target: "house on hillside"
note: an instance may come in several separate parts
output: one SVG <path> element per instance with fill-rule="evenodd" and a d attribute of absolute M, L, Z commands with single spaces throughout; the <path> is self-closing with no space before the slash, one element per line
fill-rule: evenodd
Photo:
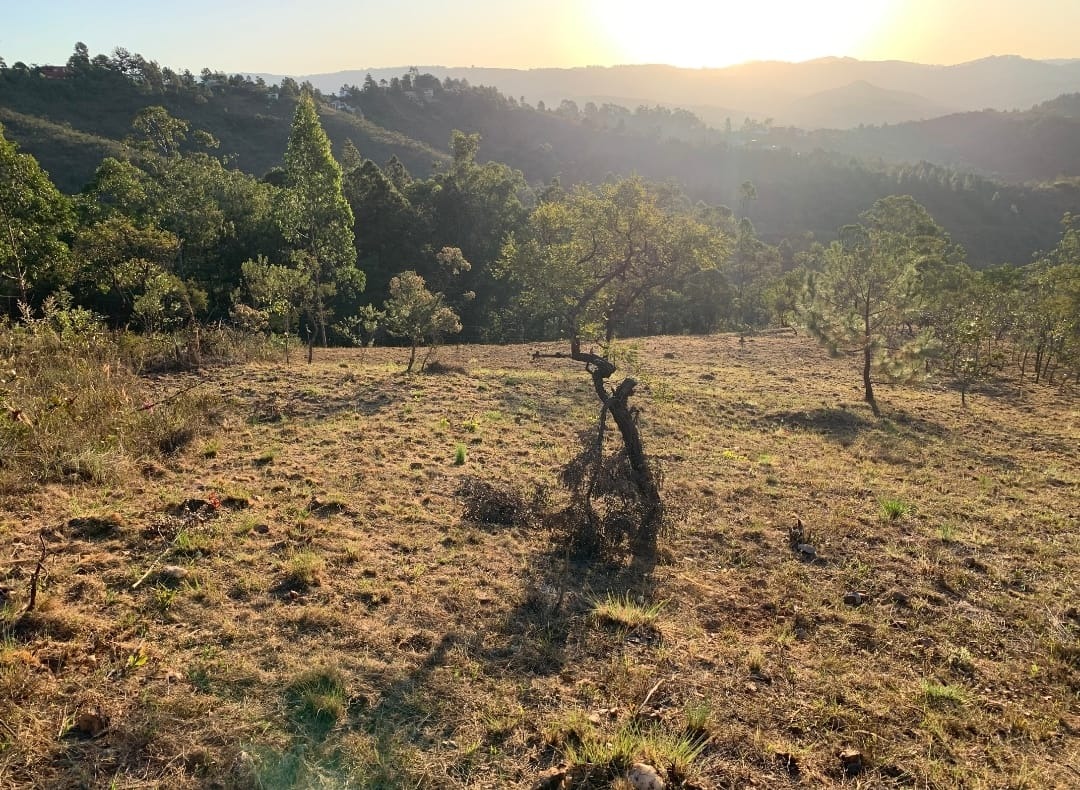
<path fill-rule="evenodd" d="M 65 79 L 70 75 L 66 66 L 59 66 L 47 65 L 39 67 L 38 71 L 43 78 L 56 80 Z"/>

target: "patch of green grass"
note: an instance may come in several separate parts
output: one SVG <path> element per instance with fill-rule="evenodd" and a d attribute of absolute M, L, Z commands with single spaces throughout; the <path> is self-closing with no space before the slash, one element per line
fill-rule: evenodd
<path fill-rule="evenodd" d="M 911 513 L 913 509 L 909 503 L 897 498 L 886 497 L 879 500 L 879 513 L 883 520 L 890 521 L 895 521 Z"/>
<path fill-rule="evenodd" d="M 465 445 L 461 443 L 458 443 L 455 448 L 454 461 L 454 465 L 459 466 L 464 465 L 467 460 L 467 453 Z"/>
<path fill-rule="evenodd" d="M 305 587 L 318 586 L 321 582 L 321 576 L 325 569 L 325 561 L 318 555 L 311 551 L 300 551 L 289 556 L 283 563 L 283 569 L 286 585 Z"/>
<path fill-rule="evenodd" d="M 323 668 L 307 671 L 294 680 L 284 692 L 290 721 L 306 736 L 319 740 L 323 739 L 344 716 L 348 706 L 348 699 L 344 676 L 338 669 Z"/>
<path fill-rule="evenodd" d="M 694 764 L 708 743 L 708 738 L 697 737 L 672 733 L 660 727 L 643 727 L 630 722 L 612 733 L 593 730 L 579 741 L 566 743 L 564 756 L 571 767 L 585 767 L 590 778 L 611 780 L 626 772 L 637 762 L 643 762 L 665 769 L 674 781 L 680 782 L 692 774 Z"/>
<path fill-rule="evenodd" d="M 959 686 L 952 686 L 939 683 L 935 681 L 924 681 L 921 686 L 920 696 L 929 706 L 962 705 L 968 701 L 968 693 Z"/>
<path fill-rule="evenodd" d="M 663 601 L 646 605 L 642 599 L 633 600 L 628 592 L 625 596 L 616 596 L 609 593 L 604 600 L 595 602 L 591 613 L 598 623 L 609 624 L 632 629 L 653 625 L 667 602 Z"/>

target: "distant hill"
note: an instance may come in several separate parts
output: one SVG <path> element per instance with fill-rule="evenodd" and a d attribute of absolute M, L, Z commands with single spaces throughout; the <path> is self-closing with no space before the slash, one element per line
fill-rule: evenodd
<path fill-rule="evenodd" d="M 974 264 L 1027 263 L 1035 252 L 1055 245 L 1064 211 L 1080 211 L 1080 180 L 1066 179 L 1031 187 L 1016 186 L 931 163 L 914 142 L 923 124 L 812 134 L 759 122 L 715 130 L 689 111 L 652 106 L 634 110 L 608 103 L 562 101 L 544 110 L 499 91 L 413 72 L 332 96 L 319 95 L 320 115 L 337 153 L 350 138 L 364 156 L 381 164 L 396 155 L 414 175 L 425 177 L 450 159 L 445 151 L 452 129 L 481 135 L 480 159 L 500 161 L 520 170 L 538 191 L 556 177 L 565 186 L 632 174 L 679 183 L 691 198 L 715 205 L 740 206 L 740 184 L 751 181 L 759 198 L 747 207 L 751 220 L 765 241 L 795 240 L 804 248 L 812 239 L 827 240 L 879 198 L 894 194 L 913 194 L 968 251 Z M 7 135 L 40 160 L 60 187 L 69 193 L 81 189 L 104 156 L 122 154 L 132 118 L 142 107 L 158 104 L 221 140 L 220 153 L 232 166 L 260 176 L 282 162 L 293 110 L 296 84 L 288 79 L 288 90 L 237 75 L 205 73 L 200 81 L 190 75 L 162 86 L 148 85 L 141 75 L 50 79 L 32 70 L 22 75 L 0 74 L 0 120 Z M 837 106 L 859 92 L 871 97 L 884 95 L 873 84 L 851 84 L 824 97 Z M 1004 126 L 999 149 L 1022 151 L 1026 126 Z M 1045 149 L 1048 157 L 1073 150 L 1064 143 Z M 1060 112 L 1045 124 L 1074 123 Z M 1047 105 L 1067 109 L 1073 104 L 1063 97 Z M 890 101 L 914 101 L 910 96 L 884 96 Z M 639 67 L 642 75 L 657 74 L 651 67 Z M 938 121 L 947 125 L 959 122 L 952 116 Z"/>
<path fill-rule="evenodd" d="M 964 171 L 972 171 L 1014 182 L 1040 181 L 1080 177 L 1080 92 L 1061 96 L 1023 112 L 986 111 L 954 114 L 919 122 L 844 131 L 823 131 L 786 141 L 795 148 L 806 151 L 818 148 L 865 157 L 878 157 L 890 161 L 929 161 Z"/>
<path fill-rule="evenodd" d="M 897 61 L 864 61 L 848 58 L 827 58 L 799 63 L 759 62 L 719 69 L 688 69 L 659 65 L 639 65 L 527 70 L 425 66 L 419 70 L 443 79 L 467 80 L 470 84 L 494 86 L 506 95 L 551 105 L 567 99 L 583 104 L 597 97 L 618 97 L 631 108 L 640 103 L 691 108 L 710 124 L 721 127 L 728 117 L 737 125 L 746 117 L 806 128 L 848 128 L 862 124 L 916 120 L 947 113 L 988 109 L 1010 110 L 1026 108 L 1061 94 L 1080 91 L 1080 60 L 1043 62 L 1003 55 L 952 66 L 936 66 Z M 343 85 L 361 85 L 368 73 L 377 81 L 402 75 L 405 67 L 389 69 L 357 70 L 299 76 L 325 92 L 335 92 Z M 834 112 L 827 112 L 829 93 L 862 84 L 876 88 L 876 96 L 863 115 L 841 101 Z M 280 81 L 281 75 L 261 75 L 269 81 Z M 822 102 L 811 98 L 822 94 Z"/>
<path fill-rule="evenodd" d="M 791 105 L 791 114 L 801 119 L 800 126 L 815 128 L 837 127 L 844 129 L 867 124 L 895 124 L 914 118 L 931 118 L 943 115 L 949 112 L 947 108 L 917 94 L 884 89 L 862 80 L 838 88 L 833 88 L 795 100 Z"/>

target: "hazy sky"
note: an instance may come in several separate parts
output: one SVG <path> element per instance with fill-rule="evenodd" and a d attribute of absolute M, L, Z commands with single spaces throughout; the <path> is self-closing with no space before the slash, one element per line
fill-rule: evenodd
<path fill-rule="evenodd" d="M 996 54 L 1017 54 L 1034 58 L 1080 57 L 1080 0 L 1064 0 L 720 0 L 455 0 L 326 0 L 241 2 L 198 0 L 164 4 L 126 0 L 52 0 L 46 3 L 15 2 L 5 9 L 0 34 L 0 55 L 9 63 L 63 64 L 77 41 L 86 42 L 92 54 L 111 51 L 117 44 L 173 68 L 306 74 L 370 67 L 419 65 L 523 67 L 663 63 L 685 66 L 722 66 L 749 60 L 775 59 L 796 61 L 831 55 L 951 64 Z"/>

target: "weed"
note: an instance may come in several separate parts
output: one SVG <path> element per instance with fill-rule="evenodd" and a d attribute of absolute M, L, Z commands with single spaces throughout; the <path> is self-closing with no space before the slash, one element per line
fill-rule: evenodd
<path fill-rule="evenodd" d="M 922 681 L 921 690 L 920 696 L 929 706 L 962 705 L 967 702 L 968 695 L 961 687 L 942 684 L 935 681 Z"/>
<path fill-rule="evenodd" d="M 454 465 L 460 466 L 465 464 L 467 460 L 467 453 L 465 445 L 461 443 L 457 443 L 455 448 L 454 459 Z"/>
<path fill-rule="evenodd" d="M 603 624 L 610 624 L 631 629 L 636 629 L 653 625 L 667 602 L 663 601 L 652 604 L 646 605 L 643 598 L 633 599 L 629 593 L 622 596 L 617 596 L 609 593 L 604 600 L 593 602 L 592 615 L 596 621 Z"/>
<path fill-rule="evenodd" d="M 906 502 L 900 499 L 887 497 L 881 499 L 879 503 L 879 512 L 883 520 L 890 521 L 895 521 L 907 515 L 912 511 L 912 507 Z"/>
<path fill-rule="evenodd" d="M 291 722 L 305 735 L 317 740 L 322 740 L 346 713 L 348 702 L 344 676 L 338 669 L 323 668 L 308 671 L 296 678 L 286 689 L 285 696 Z"/>

